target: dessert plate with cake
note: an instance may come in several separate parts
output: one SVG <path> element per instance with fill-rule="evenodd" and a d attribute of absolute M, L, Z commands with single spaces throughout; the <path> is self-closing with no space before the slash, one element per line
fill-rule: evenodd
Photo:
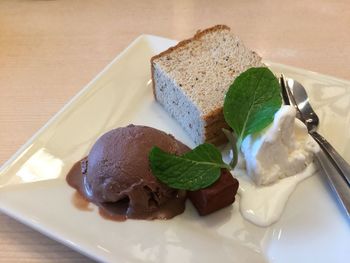
<path fill-rule="evenodd" d="M 294 110 L 279 104 L 272 112 L 264 114 L 271 109 L 269 90 L 258 90 L 265 82 L 273 86 L 274 80 L 264 69 L 268 68 L 275 74 L 282 73 L 304 84 L 322 121 L 320 129 L 346 159 L 350 160 L 349 149 L 350 138 L 346 132 L 350 127 L 350 82 L 262 60 L 225 26 L 217 26 L 197 33 L 193 38 L 180 42 L 149 35 L 140 36 L 99 74 L 19 150 L 0 170 L 0 209 L 11 216 L 47 235 L 97 260 L 107 262 L 212 262 L 216 260 L 223 262 L 294 262 L 298 260 L 324 262 L 346 262 L 350 233 L 347 218 L 338 205 L 322 174 L 313 163 L 313 154 L 318 150 L 301 124 L 295 120 Z M 238 136 L 239 154 L 235 153 L 222 128 Z M 265 101 L 247 111 L 244 110 L 253 94 L 260 94 Z M 222 200 L 220 193 L 231 196 L 230 201 L 221 205 L 211 200 Z M 247 82 L 257 89 L 246 88 L 238 95 L 228 89 L 247 87 Z M 246 132 L 259 126 L 263 117 L 272 115 L 272 120 L 265 120 L 259 131 Z M 66 177 L 73 171 L 80 176 L 67 185 Z M 207 184 L 200 183 L 213 173 L 219 174 Z M 197 180 L 183 181 L 182 174 L 192 176 Z M 166 173 L 173 176 L 172 180 L 162 177 Z M 255 121 L 246 112 L 255 113 Z M 193 171 L 193 167 L 201 167 L 201 172 Z M 236 166 L 229 166 L 236 156 Z M 163 151 L 153 151 L 155 146 Z"/>

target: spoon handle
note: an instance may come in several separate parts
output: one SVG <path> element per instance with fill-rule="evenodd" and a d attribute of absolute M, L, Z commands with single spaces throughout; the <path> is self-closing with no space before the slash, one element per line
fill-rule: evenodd
<path fill-rule="evenodd" d="M 346 181 L 349 187 L 350 187 L 350 166 L 341 156 L 334 148 L 323 136 L 316 132 L 310 132 L 310 134 L 318 143 L 327 156 L 330 161 L 331 161 L 333 165 L 343 177 Z"/>
<path fill-rule="evenodd" d="M 329 184 L 339 202 L 343 207 L 346 213 L 348 218 L 350 219 L 350 189 L 346 181 L 340 176 L 339 177 L 338 171 L 330 160 L 327 155 L 324 151 L 320 151 L 320 152 L 316 154 L 317 159 L 319 164 L 323 169 L 322 170 L 328 179 Z"/>

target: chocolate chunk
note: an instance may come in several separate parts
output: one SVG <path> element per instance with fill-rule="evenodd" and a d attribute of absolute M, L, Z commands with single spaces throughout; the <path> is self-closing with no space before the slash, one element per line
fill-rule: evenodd
<path fill-rule="evenodd" d="M 198 212 L 201 216 L 206 215 L 212 213 L 233 203 L 238 189 L 239 183 L 237 179 L 233 178 L 230 172 L 226 169 L 222 169 L 220 178 L 212 185 L 206 188 L 195 191 L 189 191 L 188 196 L 191 201 L 196 208 Z"/>

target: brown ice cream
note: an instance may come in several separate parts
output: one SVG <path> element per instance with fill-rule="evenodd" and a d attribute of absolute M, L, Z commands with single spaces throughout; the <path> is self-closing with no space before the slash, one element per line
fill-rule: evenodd
<path fill-rule="evenodd" d="M 112 130 L 108 132 L 98 139 L 92 148 L 87 158 L 83 159 L 80 164 L 76 164 L 67 176 L 67 180 L 70 185 L 75 188 L 90 201 L 98 205 L 102 211 L 104 215 L 117 219 L 135 218 L 140 219 L 165 219 L 170 218 L 182 213 L 185 207 L 186 192 L 170 188 L 156 179 L 152 174 L 149 165 L 148 154 L 152 147 L 156 146 L 167 152 L 179 155 L 181 155 L 190 149 L 172 136 L 151 127 L 130 125 L 129 126 Z"/>

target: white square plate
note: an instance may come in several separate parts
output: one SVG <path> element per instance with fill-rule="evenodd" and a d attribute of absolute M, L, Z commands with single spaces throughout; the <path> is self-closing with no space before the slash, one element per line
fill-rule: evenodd
<path fill-rule="evenodd" d="M 96 208 L 90 204 L 91 211 L 78 210 L 72 203 L 73 190 L 65 183 L 65 176 L 73 164 L 87 154 L 95 140 L 106 131 L 131 123 L 152 126 L 173 134 L 179 139 L 190 146 L 194 145 L 177 123 L 154 101 L 150 81 L 150 57 L 176 43 L 176 41 L 145 35 L 139 37 L 76 96 L 16 153 L 0 170 L 0 209 L 14 218 L 63 243 L 97 260 L 112 262 L 271 262 L 346 262 L 350 254 L 350 233 L 349 222 L 337 203 L 322 175 L 318 174 L 301 183 L 292 195 L 280 220 L 269 228 L 261 228 L 253 225 L 241 218 L 236 204 L 206 217 L 199 217 L 189 202 L 185 213 L 171 220 L 159 221 L 128 220 L 124 222 L 113 222 L 100 217 Z M 321 119 L 321 131 L 348 160 L 350 160 L 350 83 L 345 81 L 307 71 L 273 63 L 266 62 L 275 73 L 282 72 L 287 76 L 297 79 L 307 87 L 313 104 Z"/>

